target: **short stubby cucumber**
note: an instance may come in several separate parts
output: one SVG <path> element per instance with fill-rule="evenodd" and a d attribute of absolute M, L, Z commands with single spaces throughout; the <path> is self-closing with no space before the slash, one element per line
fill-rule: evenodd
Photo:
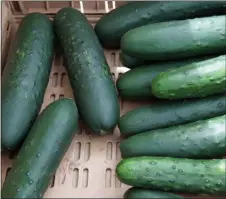
<path fill-rule="evenodd" d="M 2 116 L 1 125 L 1 141 L 3 150 L 15 151 L 20 147 L 26 136 L 33 122 L 39 113 L 43 100 L 46 88 L 48 84 L 54 53 L 54 33 L 52 24 L 48 17 L 40 13 L 32 13 L 25 16 L 20 23 L 14 39 L 10 48 L 9 54 L 5 68 L 3 72 L 1 90 L 1 118 Z"/>
<path fill-rule="evenodd" d="M 166 157 L 158 157 L 145 156 L 141 157 L 137 157 L 129 158 L 123 160 L 117 165 L 116 170 L 117 175 L 121 182 L 132 186 L 139 187 L 148 188 L 161 191 L 183 192 L 190 193 L 199 194 L 222 195 L 226 194 L 226 174 L 225 176 L 226 159 L 199 160 L 178 158 Z"/>
<path fill-rule="evenodd" d="M 130 56 L 139 58 L 145 60 L 179 60 L 184 58 L 195 57 L 204 55 L 225 54 L 226 52 L 226 14 L 221 16 L 215 16 L 191 19 L 176 21 L 172 21 L 164 22 L 142 26 L 131 30 L 124 34 L 121 40 L 121 48 L 123 52 Z"/>
<path fill-rule="evenodd" d="M 182 125 L 174 126 L 166 128 L 149 131 L 136 135 L 130 137 L 124 140 L 120 144 L 120 148 L 121 154 L 123 158 L 131 157 L 144 156 L 180 157 L 185 158 L 216 158 L 223 157 L 226 153 L 226 115 L 223 115 L 209 119 L 197 121 L 195 122 Z"/>
<path fill-rule="evenodd" d="M 185 65 L 201 61 L 211 58 L 213 57 L 211 56 L 205 56 L 203 57 L 199 57 L 176 61 L 162 62 L 155 63 L 151 63 L 141 66 L 134 68 L 120 76 L 116 83 L 118 91 L 121 97 L 122 98 L 132 100 L 138 100 L 149 99 L 154 97 L 152 93 L 152 80 L 159 74 L 164 71 L 166 71 L 173 68 L 177 68 Z"/>
<path fill-rule="evenodd" d="M 142 2 L 139 1 L 135 2 L 130 2 L 117 8 L 112 10 L 104 15 L 100 19 L 95 26 L 95 30 L 98 37 L 104 47 L 111 48 L 120 48 L 120 41 L 123 35 L 130 30 L 144 25 L 149 24 L 167 21 L 174 20 L 180 20 L 198 17 L 225 14 L 226 3 L 223 1 L 203 1 L 205 2 L 197 1 L 183 1 L 185 2 L 162 1 L 158 2 L 158 1 L 153 2 L 151 1 L 144 1 Z"/>
<path fill-rule="evenodd" d="M 218 93 L 222 93 L 226 91 L 226 55 L 222 55 L 215 58 L 210 59 L 194 63 L 189 64 L 179 68 L 170 69 L 170 70 L 162 72 L 155 77 L 152 82 L 152 92 L 156 97 L 166 99 L 180 99 L 187 98 L 206 97 L 206 96 Z"/>
<path fill-rule="evenodd" d="M 141 133 L 147 131 L 162 128 L 183 124 L 194 122 L 198 120 L 202 120 L 226 114 L 226 95 L 218 94 L 199 99 L 180 100 L 168 101 L 163 100 L 149 105 L 142 106 L 126 113 L 121 117 L 118 124 L 120 131 L 123 136 L 129 136 Z"/>
<path fill-rule="evenodd" d="M 49 184 L 51 179 L 55 173 L 78 128 L 78 114 L 76 105 L 72 99 L 61 99 L 52 103 L 45 108 L 34 123 L 26 139 L 21 148 L 17 157 L 13 162 L 12 168 L 8 174 L 2 188 L 1 193 L 2 198 L 42 198 Z"/>
<path fill-rule="evenodd" d="M 119 105 L 116 87 L 113 81 L 108 64 L 104 55 L 104 51 L 98 40 L 98 39 L 92 27 L 84 15 L 80 12 L 72 8 L 62 8 L 56 15 L 54 21 L 55 28 L 61 47 L 62 47 L 65 60 L 65 66 L 67 70 L 78 108 L 81 118 L 83 121 L 92 132 L 97 134 L 104 135 L 109 132 L 112 132 L 118 121 L 119 117 Z"/>
<path fill-rule="evenodd" d="M 163 198 L 164 199 L 170 198 L 171 199 L 181 199 L 185 198 L 179 195 L 167 192 L 151 190 L 152 189 L 148 189 L 133 187 L 131 188 L 130 188 L 124 193 L 123 198 L 133 199 L 138 199 L 138 198 L 142 199 L 146 198 L 151 199 Z"/>

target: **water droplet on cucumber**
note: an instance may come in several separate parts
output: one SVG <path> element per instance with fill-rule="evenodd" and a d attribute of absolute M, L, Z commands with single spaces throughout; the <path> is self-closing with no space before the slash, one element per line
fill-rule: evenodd
<path fill-rule="evenodd" d="M 183 170 L 179 169 L 179 173 L 183 173 Z"/>
<path fill-rule="evenodd" d="M 156 175 L 159 176 L 161 175 L 160 172 L 157 172 Z"/>

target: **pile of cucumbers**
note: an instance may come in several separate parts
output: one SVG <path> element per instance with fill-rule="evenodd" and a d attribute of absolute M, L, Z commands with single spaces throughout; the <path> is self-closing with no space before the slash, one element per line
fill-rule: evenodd
<path fill-rule="evenodd" d="M 58 11 L 52 22 L 46 15 L 39 13 L 29 13 L 22 20 L 10 48 L 7 62 L 2 75 L 2 99 L 1 103 L 2 113 L 1 150 L 5 153 L 17 153 L 10 171 L 7 175 L 1 190 L 2 198 L 42 198 L 49 184 L 50 180 L 56 171 L 75 134 L 78 130 L 78 123 L 80 119 L 93 134 L 103 136 L 114 131 L 117 124 L 124 139 L 121 143 L 120 148 L 123 160 L 116 166 L 116 174 L 123 183 L 133 186 L 125 192 L 123 198 L 184 198 L 172 192 L 184 192 L 198 194 L 226 194 L 226 159 L 222 158 L 226 153 L 226 18 L 226 1 L 198 2 L 159 2 L 130 2 L 104 15 L 97 23 L 94 29 L 89 23 L 85 15 L 73 8 L 63 8 Z M 65 98 L 56 100 L 40 111 L 51 74 L 55 46 L 61 47 L 67 72 L 74 95 L 74 99 Z M 120 59 L 123 65 L 131 69 L 120 77 L 115 85 L 107 62 L 104 53 L 104 48 L 113 49 L 121 49 Z M 120 118 L 120 110 L 118 95 L 125 100 L 153 100 L 157 102 L 138 108 L 126 113 Z"/>
<path fill-rule="evenodd" d="M 131 69 L 119 77 L 116 84 L 120 97 L 124 100 L 136 101 L 153 100 L 151 104 L 139 107 L 122 115 L 118 124 L 121 134 L 125 139 L 119 144 L 123 160 L 117 165 L 116 174 L 121 181 L 133 187 L 126 191 L 123 198 L 182 198 L 182 196 L 169 192 L 200 194 L 226 195 L 226 159 L 221 158 L 226 155 L 226 23 L 226 2 L 211 2 L 131 2 L 112 11 L 101 18 L 95 28 L 102 45 L 107 48 L 121 48 L 120 60 L 124 66 Z"/>

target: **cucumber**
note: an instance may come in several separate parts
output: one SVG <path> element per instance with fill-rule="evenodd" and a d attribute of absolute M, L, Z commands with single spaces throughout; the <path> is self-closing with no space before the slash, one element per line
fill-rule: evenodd
<path fill-rule="evenodd" d="M 54 21 L 55 29 L 61 46 L 62 46 L 64 57 L 66 62 L 65 66 L 67 70 L 78 108 L 81 118 L 83 121 L 91 131 L 97 134 L 104 135 L 108 132 L 113 131 L 113 130 L 117 123 L 119 118 L 119 105 L 117 93 L 111 74 L 104 55 L 104 52 L 92 27 L 84 15 L 78 11 L 72 8 L 62 8 L 56 15 Z"/>
<path fill-rule="evenodd" d="M 155 77 L 160 73 L 164 71 L 166 71 L 173 68 L 177 68 L 187 64 L 192 64 L 190 63 L 202 61 L 211 58 L 213 58 L 213 56 L 206 56 L 204 57 L 200 57 L 183 60 L 167 62 L 152 63 L 135 68 L 125 73 L 118 79 L 116 83 L 117 87 L 119 93 L 122 98 L 131 100 L 135 100 L 140 99 L 138 100 L 146 99 L 154 97 L 152 93 L 151 85 L 154 78 Z"/>
<path fill-rule="evenodd" d="M 21 148 L 17 157 L 13 163 L 12 167 L 4 183 L 1 191 L 2 195 L 2 198 L 42 198 L 49 184 L 49 182 L 52 176 L 56 171 L 60 162 L 69 146 L 78 127 L 78 115 L 77 108 L 73 100 L 64 98 L 66 99 L 57 100 L 46 107 L 41 113 L 31 128 L 31 129 Z"/>
<path fill-rule="evenodd" d="M 182 125 L 174 126 L 167 128 L 160 129 L 149 131 L 136 135 L 130 137 L 122 141 L 120 145 L 121 154 L 123 158 L 131 157 L 144 156 L 163 156 L 189 158 L 210 158 L 223 157 L 226 153 L 226 115 L 223 115 L 209 119 L 197 121 L 195 122 Z"/>
<path fill-rule="evenodd" d="M 151 189 L 146 189 L 134 187 L 130 188 L 124 193 L 123 198 L 142 198 L 140 199 L 145 198 L 153 199 L 158 198 L 164 198 L 164 199 L 168 198 L 172 199 L 173 198 L 177 199 L 181 199 L 185 198 L 181 196 L 176 194 L 166 192 L 150 190 Z"/>
<path fill-rule="evenodd" d="M 222 55 L 214 58 L 202 61 L 196 63 L 192 63 L 179 68 L 172 69 L 167 71 L 164 71 L 155 77 L 152 82 L 152 92 L 156 97 L 166 99 L 181 99 L 186 98 L 205 97 L 214 94 L 224 92 L 226 91 L 226 55 Z"/>
<path fill-rule="evenodd" d="M 127 32 L 122 38 L 121 43 L 121 48 L 123 52 L 130 56 L 135 57 L 146 60 L 177 60 L 185 58 L 200 56 L 204 55 L 221 54 L 226 53 L 226 15 L 216 16 L 192 19 L 176 21 L 171 21 L 153 24 L 151 24 L 136 28 Z"/>
<path fill-rule="evenodd" d="M 1 126 L 1 136 L 2 150 L 7 151 L 15 151 L 20 147 L 26 136 L 33 122 L 37 116 L 40 110 L 49 78 L 54 54 L 54 33 L 52 23 L 44 14 L 36 13 L 32 13 L 25 16 L 22 20 L 16 33 L 15 37 L 12 42 L 9 55 L 6 66 L 3 72 L 1 90 L 1 99 L 2 97 L 1 106 L 2 115 Z"/>
<path fill-rule="evenodd" d="M 135 68 L 141 65 L 143 65 L 149 63 L 150 63 L 150 61 L 146 61 L 135 57 L 131 57 L 131 56 L 124 54 L 126 53 L 121 52 L 119 55 L 120 62 L 123 63 L 121 64 L 128 68 Z"/>
<path fill-rule="evenodd" d="M 152 23 L 156 23 L 165 21 L 192 18 L 206 16 L 217 15 L 225 13 L 226 3 L 218 1 L 204 2 L 166 2 L 141 2 L 137 1 L 128 3 L 111 11 L 100 18 L 95 27 L 96 34 L 98 35 L 99 39 L 103 45 L 108 48 L 119 48 L 121 38 L 126 32 L 130 30 L 146 24 Z"/>
<path fill-rule="evenodd" d="M 166 157 L 145 157 L 135 157 L 122 160 L 116 167 L 116 171 L 117 175 L 121 182 L 133 186 L 155 189 L 160 191 L 185 192 L 189 193 L 200 194 L 220 195 L 226 193 L 226 177 L 225 173 L 226 159 L 200 160 Z"/>
<path fill-rule="evenodd" d="M 160 128 L 163 128 L 187 123 L 194 122 L 198 120 L 202 120 L 207 119 L 225 114 L 226 114 L 226 95 L 214 95 L 205 98 L 199 99 L 193 99 L 178 101 L 180 100 L 170 101 L 161 101 L 150 105 L 146 105 L 135 109 L 126 113 L 120 118 L 119 123 L 119 127 L 121 134 L 125 136 L 129 136 L 137 134 L 143 132 Z"/>

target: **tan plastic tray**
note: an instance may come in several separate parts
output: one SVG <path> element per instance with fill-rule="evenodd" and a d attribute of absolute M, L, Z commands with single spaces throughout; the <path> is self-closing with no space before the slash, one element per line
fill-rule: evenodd
<path fill-rule="evenodd" d="M 75 137 L 50 184 L 48 189 L 44 197 L 51 198 L 121 198 L 129 186 L 121 183 L 115 175 L 115 170 L 116 164 L 120 161 L 121 157 L 119 148 L 120 138 L 120 133 L 117 126 L 113 134 L 102 137 L 92 135 L 81 126 L 80 130 Z M 2 11 L 2 66 L 4 66 L 8 50 L 9 45 L 21 20 L 25 14 L 32 12 L 39 12 L 46 13 L 52 19 L 54 15 L 60 8 L 70 6 L 80 10 L 81 12 L 85 13 L 90 23 L 94 25 L 103 14 L 125 3 L 121 1 L 72 1 L 44 1 L 40 2 L 36 1 L 14 1 L 4 2 Z M 56 52 L 50 77 L 43 104 L 42 109 L 54 100 L 65 97 L 73 97 L 67 74 L 63 64 L 63 57 Z M 108 52 L 106 49 L 105 54 L 115 82 L 121 73 L 125 73 L 128 69 L 122 66 L 119 60 L 119 51 L 112 50 Z M 2 177 L 1 182 L 3 182 L 7 173 L 10 169 L 13 158 L 12 154 L 2 156 Z M 123 101 L 119 98 L 121 110 L 121 115 L 130 110 L 136 107 L 143 105 L 144 103 Z"/>

